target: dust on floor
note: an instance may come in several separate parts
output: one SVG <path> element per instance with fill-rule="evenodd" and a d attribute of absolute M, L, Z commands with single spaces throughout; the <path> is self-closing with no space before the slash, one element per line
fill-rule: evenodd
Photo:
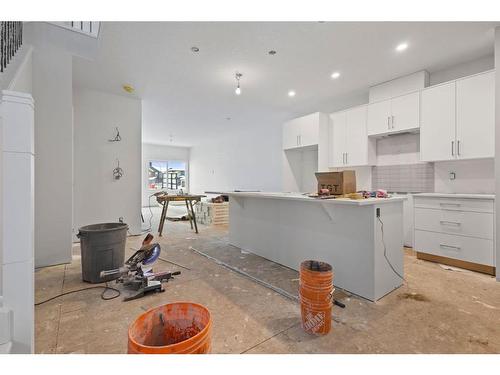
<path fill-rule="evenodd" d="M 193 301 L 207 306 L 211 313 L 213 322 L 212 353 L 500 353 L 500 283 L 490 276 L 472 272 L 444 269 L 437 264 L 416 259 L 410 250 L 405 251 L 406 284 L 375 303 L 353 296 L 344 296 L 345 310 L 335 306 L 333 328 L 328 336 L 316 337 L 304 333 L 300 325 L 300 309 L 297 303 L 192 251 L 191 247 L 229 264 L 290 293 L 297 294 L 298 280 L 297 272 L 229 245 L 226 227 L 208 227 L 201 225 L 199 235 L 191 231 L 187 222 L 166 223 L 164 236 L 159 241 L 162 247 L 162 256 L 189 269 L 161 261 L 156 262 L 155 270 L 179 270 L 183 273 L 165 285 L 165 293 L 149 295 L 134 301 L 122 302 L 121 298 L 105 301 L 100 298 L 101 290 L 90 290 L 68 295 L 36 307 L 36 326 L 35 349 L 37 353 L 125 353 L 127 349 L 127 330 L 129 325 L 139 314 L 152 307 L 175 301 Z M 79 248 L 76 244 L 72 264 L 44 268 L 36 271 L 36 301 L 41 301 L 58 294 L 88 286 L 81 281 Z M 128 237 L 126 254 L 131 254 L 139 245 L 143 237 Z"/>

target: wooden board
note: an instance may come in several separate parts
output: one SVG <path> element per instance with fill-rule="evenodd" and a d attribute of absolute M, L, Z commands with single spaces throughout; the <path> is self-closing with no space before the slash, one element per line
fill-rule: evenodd
<path fill-rule="evenodd" d="M 495 267 L 466 261 L 451 258 L 419 252 L 417 252 L 417 258 L 423 260 L 440 263 L 452 266 L 466 269 L 487 274 L 495 276 L 496 272 Z"/>

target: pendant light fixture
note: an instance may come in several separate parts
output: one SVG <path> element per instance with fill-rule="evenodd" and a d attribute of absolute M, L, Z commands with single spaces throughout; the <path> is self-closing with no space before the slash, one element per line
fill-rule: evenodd
<path fill-rule="evenodd" d="M 237 86 L 235 90 L 235 94 L 238 95 L 240 95 L 241 94 L 240 81 L 242 74 L 238 72 L 236 72 L 235 77 L 237 81 Z"/>

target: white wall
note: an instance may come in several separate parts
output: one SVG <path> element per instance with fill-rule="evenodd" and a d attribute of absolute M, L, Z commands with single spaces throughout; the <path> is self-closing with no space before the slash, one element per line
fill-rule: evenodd
<path fill-rule="evenodd" d="M 142 158 L 141 127 L 142 105 L 140 100 L 125 97 L 87 89 L 74 89 L 74 228 L 76 232 L 80 226 L 103 222 L 117 222 L 120 216 L 129 225 L 131 233 L 139 233 L 141 229 L 141 196 L 142 174 L 141 162 Z M 115 167 L 117 157 L 120 161 L 120 166 L 125 171 L 121 180 L 114 180 L 112 172 Z M 115 134 L 115 127 L 118 127 L 122 138 L 121 142 L 108 142 Z"/>
<path fill-rule="evenodd" d="M 32 53 L 33 49 L 31 45 L 26 46 L 22 46 L 23 50 L 18 52 L 24 52 L 23 55 L 18 57 L 20 60 L 19 67 L 13 78 L 13 79 L 9 86 L 9 90 L 26 93 L 33 94 L 32 62 Z"/>
<path fill-rule="evenodd" d="M 179 147 L 144 143 L 142 145 L 142 173 L 143 177 L 142 186 L 142 206 L 145 207 L 149 206 L 149 196 L 154 192 L 149 190 L 147 186 L 148 170 L 148 162 L 154 160 L 174 160 L 185 161 L 187 165 L 187 187 L 186 191 L 189 191 L 190 178 L 189 175 L 189 167 L 190 149 L 186 147 Z M 155 203 L 156 199 L 151 199 L 151 204 Z"/>
<path fill-rule="evenodd" d="M 73 200 L 72 186 L 73 178 L 73 130 L 72 107 L 72 56 L 64 51 L 45 45 L 35 45 L 33 53 L 33 95 L 35 102 L 35 180 L 35 262 L 37 267 L 71 262 L 71 243 Z"/>
<path fill-rule="evenodd" d="M 500 192 L 500 93 L 500 27 L 495 28 L 495 54 L 496 80 L 495 93 L 496 91 L 495 102 L 495 175 L 495 191 Z M 500 281 L 500 241 L 496 240 L 496 277 L 497 281 Z M 496 228 L 497 238 L 500 231 L 500 199 L 495 199 L 496 210 L 495 208 L 496 216 Z"/>
<path fill-rule="evenodd" d="M 494 194 L 495 190 L 494 163 L 494 159 L 485 159 L 483 160 L 468 160 L 460 161 L 438 162 L 434 163 L 435 179 L 435 191 L 445 193 L 475 193 Z M 454 172 L 457 178 L 453 180 L 449 179 L 450 172 Z"/>
<path fill-rule="evenodd" d="M 303 150 L 299 149 L 293 149 L 289 150 L 283 151 L 283 185 L 282 190 L 289 192 L 313 192 L 317 190 L 317 180 L 314 173 L 318 171 L 318 149 L 307 149 Z"/>
<path fill-rule="evenodd" d="M 195 193 L 201 193 L 205 191 L 225 191 L 238 189 L 243 190 L 282 191 L 282 156 L 281 123 L 273 124 L 259 124 L 247 129 L 226 134 L 219 134 L 217 138 L 212 139 L 191 148 L 190 163 L 190 192 Z"/>

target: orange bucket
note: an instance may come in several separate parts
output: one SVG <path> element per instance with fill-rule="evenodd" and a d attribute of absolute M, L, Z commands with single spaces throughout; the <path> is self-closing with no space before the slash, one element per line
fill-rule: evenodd
<path fill-rule="evenodd" d="M 151 309 L 141 315 L 130 325 L 128 333 L 128 354 L 199 354 L 210 353 L 211 347 L 211 318 L 209 310 L 201 305 L 189 302 L 176 302 Z"/>
<path fill-rule="evenodd" d="M 327 334 L 331 329 L 332 300 L 333 288 L 333 272 L 332 268 L 328 263 L 312 260 L 308 260 L 301 263 L 299 285 L 299 296 L 301 304 L 302 327 L 307 332 L 312 334 L 323 335 Z"/>

